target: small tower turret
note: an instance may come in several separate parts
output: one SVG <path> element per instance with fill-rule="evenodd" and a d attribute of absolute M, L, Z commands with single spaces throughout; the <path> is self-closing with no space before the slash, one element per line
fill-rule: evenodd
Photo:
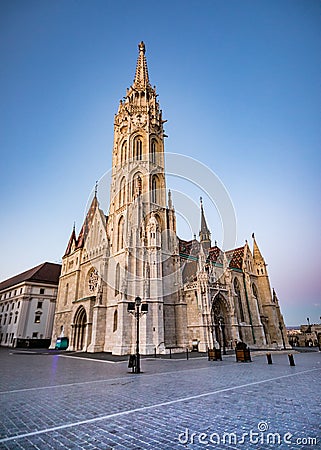
<path fill-rule="evenodd" d="M 205 251 L 208 251 L 211 246 L 211 234 L 207 226 L 207 225 L 204 212 L 203 207 L 202 197 L 200 197 L 201 220 L 201 225 L 199 235 L 200 239 L 200 243 L 201 243 Z"/>

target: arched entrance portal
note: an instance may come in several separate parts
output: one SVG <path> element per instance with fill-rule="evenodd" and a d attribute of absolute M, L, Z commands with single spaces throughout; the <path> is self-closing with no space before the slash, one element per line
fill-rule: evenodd
<path fill-rule="evenodd" d="M 211 316 L 213 339 L 214 343 L 217 342 L 224 355 L 226 352 L 226 348 L 230 348 L 232 340 L 231 329 L 230 317 L 227 304 L 223 296 L 219 293 L 218 295 L 213 298 L 212 303 L 211 312 Z"/>
<path fill-rule="evenodd" d="M 82 306 L 80 307 L 79 307 L 75 315 L 74 322 L 74 348 L 76 351 L 79 350 L 83 350 L 84 345 L 85 341 L 85 333 L 86 329 L 87 317 L 86 312 L 83 306 Z"/>

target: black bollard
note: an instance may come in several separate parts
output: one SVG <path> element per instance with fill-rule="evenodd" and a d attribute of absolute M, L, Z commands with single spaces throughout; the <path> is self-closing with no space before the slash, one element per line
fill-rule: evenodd
<path fill-rule="evenodd" d="M 186 358 L 188 361 L 189 357 L 189 352 L 187 347 L 186 352 Z"/>
<path fill-rule="evenodd" d="M 170 349 L 170 359 L 172 359 L 172 352 L 170 347 L 169 351 Z"/>
<path fill-rule="evenodd" d="M 271 353 L 267 353 L 266 356 L 267 356 L 267 360 L 268 364 L 272 364 L 272 358 Z"/>
<path fill-rule="evenodd" d="M 295 366 L 295 364 L 293 354 L 288 354 L 288 355 L 290 366 Z"/>
<path fill-rule="evenodd" d="M 156 351 L 157 351 L 155 346 L 154 353 L 154 357 L 156 360 L 157 356 Z"/>

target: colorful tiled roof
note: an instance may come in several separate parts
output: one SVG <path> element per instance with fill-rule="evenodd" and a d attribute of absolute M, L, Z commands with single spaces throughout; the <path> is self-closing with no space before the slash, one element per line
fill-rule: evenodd
<path fill-rule="evenodd" d="M 191 256 L 198 257 L 198 256 L 200 249 L 200 244 L 196 239 L 189 241 L 187 241 L 179 239 L 179 252 L 181 256 Z"/>
<path fill-rule="evenodd" d="M 207 261 L 214 262 L 214 263 L 217 262 L 222 264 L 223 262 L 223 253 L 221 249 L 216 245 L 215 246 L 210 248 L 208 256 Z"/>
<path fill-rule="evenodd" d="M 243 246 L 238 248 L 230 250 L 226 252 L 226 256 L 229 263 L 229 267 L 232 268 L 242 269 L 243 260 L 244 254 L 244 250 L 245 246 Z"/>

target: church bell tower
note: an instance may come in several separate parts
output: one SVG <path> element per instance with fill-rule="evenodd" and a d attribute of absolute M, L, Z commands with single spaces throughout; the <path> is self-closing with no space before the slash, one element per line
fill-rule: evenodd
<path fill-rule="evenodd" d="M 141 319 L 141 353 L 161 352 L 167 346 L 185 345 L 185 339 L 179 331 L 181 322 L 178 316 L 181 309 L 179 288 L 181 284 L 176 228 L 175 212 L 170 197 L 167 205 L 166 185 L 164 167 L 164 132 L 162 114 L 157 98 L 156 89 L 150 84 L 144 45 L 142 41 L 138 46 L 139 50 L 134 81 L 120 102 L 114 122 L 114 139 L 112 159 L 112 174 L 107 232 L 110 242 L 109 248 L 107 301 L 109 321 L 113 323 L 114 333 L 106 332 L 105 350 L 118 354 L 125 354 L 133 350 L 135 330 L 133 317 L 127 313 L 127 304 L 138 296 L 148 303 L 149 313 Z"/>

